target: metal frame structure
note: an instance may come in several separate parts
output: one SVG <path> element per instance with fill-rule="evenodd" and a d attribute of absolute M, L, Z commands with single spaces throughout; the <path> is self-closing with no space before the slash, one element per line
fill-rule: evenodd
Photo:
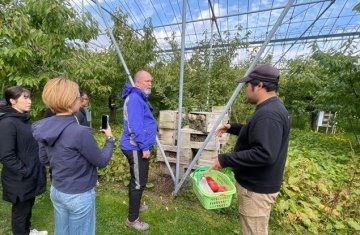
<path fill-rule="evenodd" d="M 270 42 L 269 49 L 263 55 L 272 54 L 274 64 L 280 63 L 281 59 L 309 53 L 310 44 L 317 43 L 320 49 L 327 50 L 334 47 L 338 49 L 345 40 L 353 39 L 359 46 L 360 24 L 360 14 L 351 9 L 359 2 L 355 0 L 296 0 L 279 29 Z M 252 32 L 247 39 L 248 47 L 260 47 L 287 2 L 286 0 L 210 0 L 206 1 L 190 0 L 186 2 L 187 13 L 185 20 L 187 28 L 185 35 L 185 52 L 190 53 L 199 48 L 199 42 L 203 40 L 212 40 L 214 36 L 223 39 L 224 43 L 213 47 L 224 47 L 228 44 L 224 40 L 225 32 L 229 32 L 230 41 L 238 31 L 237 26 L 241 25 L 243 29 L 241 33 Z M 158 40 L 158 53 L 172 53 L 172 50 L 166 40 L 174 33 L 175 39 L 178 43 L 180 48 L 182 32 L 182 9 L 186 9 L 181 0 L 162 0 L 158 1 L 152 0 L 137 1 L 119 0 L 105 0 L 99 1 L 102 9 L 109 15 L 102 20 L 100 18 L 100 10 L 96 8 L 95 0 L 77 0 L 73 0 L 75 8 L 82 9 L 93 14 L 99 21 L 101 30 L 105 33 L 104 19 L 111 24 L 110 15 L 116 10 L 120 10 L 128 16 L 126 24 L 132 27 L 140 38 L 142 34 L 142 29 L 147 19 L 152 19 L 155 35 Z M 93 41 L 94 47 L 106 46 L 110 43 L 100 38 Z M 239 55 L 239 62 L 243 59 L 242 55 L 246 56 L 248 52 L 244 48 Z M 215 32 L 212 28 L 215 24 Z"/>
<path fill-rule="evenodd" d="M 177 19 L 175 23 L 167 24 L 162 21 L 160 15 L 157 13 L 162 25 L 154 26 L 154 28 L 166 28 L 179 27 L 180 37 L 181 35 L 180 45 L 181 57 L 179 87 L 179 108 L 178 112 L 182 114 L 182 106 L 185 52 L 194 50 L 199 47 L 190 40 L 194 35 L 198 43 L 201 39 L 196 31 L 192 34 L 188 32 L 187 26 L 198 23 L 210 20 L 210 48 L 213 48 L 212 40 L 213 36 L 213 26 L 215 23 L 217 34 L 221 40 L 223 32 L 222 27 L 223 22 L 219 22 L 219 19 L 223 19 L 228 20 L 232 17 L 238 18 L 244 16 L 248 18 L 253 14 L 257 14 L 258 18 L 262 14 L 269 13 L 268 19 L 264 26 L 258 23 L 251 27 L 249 19 L 246 22 L 246 30 L 250 29 L 255 30 L 254 37 L 248 39 L 248 45 L 256 45 L 260 48 L 244 76 L 246 76 L 253 69 L 262 56 L 270 51 L 265 52 L 265 49 L 270 48 L 282 47 L 282 53 L 278 59 L 274 64 L 279 63 L 282 58 L 299 42 L 308 44 L 313 43 L 319 40 L 325 40 L 324 47 L 327 42 L 340 41 L 351 39 L 357 40 L 359 44 L 360 26 L 360 17 L 358 13 L 350 16 L 341 16 L 351 18 L 341 32 L 337 31 L 339 26 L 333 23 L 328 30 L 326 24 L 318 25 L 321 20 L 330 21 L 330 16 L 324 16 L 334 5 L 337 2 L 333 0 L 319 0 L 315 1 L 303 0 L 290 0 L 285 4 L 280 0 L 272 0 L 271 8 L 252 10 L 250 8 L 250 0 L 247 1 L 247 12 L 241 13 L 216 16 L 215 5 L 211 0 L 208 0 L 210 18 L 193 19 L 193 13 L 187 0 L 182 0 L 181 17 L 181 21 Z M 182 178 L 179 178 L 180 150 L 181 142 L 177 143 L 176 169 L 175 176 L 173 173 L 158 138 L 156 139 L 158 146 L 172 178 L 175 184 L 173 195 L 176 196 L 182 185 L 194 166 L 208 142 L 243 86 L 241 82 L 236 88 L 216 122 Z M 112 33 L 108 18 L 105 16 L 104 11 L 111 15 L 111 10 L 107 9 L 104 5 L 110 6 L 106 0 L 101 5 L 98 0 L 90 0 L 96 4 L 99 14 L 103 20 L 108 34 L 125 69 L 131 83 L 134 83 L 119 48 Z M 141 31 L 142 25 L 137 22 L 135 15 L 128 13 L 134 24 L 139 26 L 134 29 L 141 37 Z M 312 20 L 305 20 L 306 13 L 314 10 L 319 3 L 321 5 L 313 16 Z M 111 5 L 117 2 L 126 9 L 125 5 L 129 6 L 126 0 L 111 1 Z M 163 44 L 159 44 L 162 53 L 172 52 Z M 355 0 L 343 0 L 343 10 L 347 3 Z M 178 130 L 182 128 L 181 118 L 178 119 Z M 141 1 L 134 1 L 140 10 Z M 303 21 L 295 21 L 299 16 L 303 17 Z M 355 26 L 351 26 L 349 22 L 353 22 L 354 18 L 356 23 Z M 292 26 L 300 24 L 295 32 Z M 179 131 L 177 139 L 181 141 L 181 132 Z M 154 0 L 148 0 L 147 3 L 151 3 L 154 7 Z M 224 0 L 218 0 L 217 4 L 224 2 Z M 227 4 L 233 0 L 226 0 Z M 265 30 L 258 30 L 263 26 Z M 179 4 L 180 0 L 176 1 L 172 1 Z M 190 19 L 188 17 L 187 11 L 189 11 Z M 226 46 L 226 42 L 225 44 L 215 46 Z M 252 2 L 260 2 L 261 6 L 261 0 Z M 83 4 L 87 0 L 82 0 Z M 315 33 L 317 28 L 319 33 Z M 257 34 L 256 30 L 261 31 Z M 340 14 L 336 18 L 340 18 Z"/>

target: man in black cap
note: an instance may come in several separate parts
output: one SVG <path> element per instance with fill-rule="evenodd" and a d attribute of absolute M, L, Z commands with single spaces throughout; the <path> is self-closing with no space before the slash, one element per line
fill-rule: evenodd
<path fill-rule="evenodd" d="M 232 167 L 235 176 L 238 196 L 240 218 L 243 235 L 261 235 L 268 234 L 268 224 L 270 216 L 271 208 L 279 192 L 281 186 L 287 154 L 290 128 L 290 120 L 288 112 L 277 96 L 279 77 L 279 71 L 275 68 L 269 65 L 260 65 L 253 70 L 249 75 L 237 80 L 240 83 L 245 83 L 246 89 L 246 96 L 249 103 L 256 105 L 255 111 L 245 124 L 231 123 L 219 126 L 215 132 L 216 136 L 220 136 L 226 132 L 238 136 L 233 152 L 225 153 L 216 155 L 210 170 L 217 170 L 226 167 Z"/>

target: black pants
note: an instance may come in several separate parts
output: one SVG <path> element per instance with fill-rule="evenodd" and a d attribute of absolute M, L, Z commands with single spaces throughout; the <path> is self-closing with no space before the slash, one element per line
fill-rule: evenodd
<path fill-rule="evenodd" d="M 142 158 L 142 151 L 134 151 L 122 150 L 128 161 L 130 166 L 130 170 L 131 176 L 129 187 L 129 203 L 128 220 L 131 222 L 135 221 L 139 216 L 139 211 L 141 203 L 141 198 L 146 185 L 148 180 L 149 163 L 149 159 Z"/>
<path fill-rule="evenodd" d="M 35 198 L 34 198 L 24 201 L 20 201 L 18 198 L 17 201 L 12 206 L 12 212 L 11 223 L 13 235 L 28 235 L 30 231 L 31 224 L 32 208 L 34 204 L 35 200 Z"/>

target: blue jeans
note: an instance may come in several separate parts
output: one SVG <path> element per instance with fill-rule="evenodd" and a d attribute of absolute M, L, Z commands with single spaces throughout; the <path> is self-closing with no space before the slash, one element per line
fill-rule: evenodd
<path fill-rule="evenodd" d="M 50 197 L 52 201 L 54 208 L 55 226 L 55 230 L 54 235 L 95 235 L 95 190 L 93 189 L 83 193 L 77 194 L 70 194 L 62 193 L 52 186 L 51 185 L 50 193 Z"/>

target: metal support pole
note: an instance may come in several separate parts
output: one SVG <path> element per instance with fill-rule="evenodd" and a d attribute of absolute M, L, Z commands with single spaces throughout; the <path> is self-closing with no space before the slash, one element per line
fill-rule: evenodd
<path fill-rule="evenodd" d="M 175 188 L 179 181 L 179 172 L 180 158 L 181 136 L 182 116 L 182 112 L 183 90 L 183 86 L 184 70 L 185 48 L 185 41 L 186 19 L 186 7 L 187 1 L 183 0 L 182 15 L 182 24 L 181 45 L 181 56 L 180 69 L 179 90 L 179 102 L 178 113 L 177 144 L 176 165 L 176 166 Z"/>
<path fill-rule="evenodd" d="M 220 39 L 221 41 L 222 39 L 221 33 L 216 19 L 216 18 L 212 3 L 211 4 L 211 0 L 208 0 L 209 5 L 212 17 L 211 18 L 212 23 L 215 23 Z"/>
<path fill-rule="evenodd" d="M 210 72 L 212 63 L 212 59 L 213 41 L 213 27 L 214 21 L 211 21 L 211 30 L 210 41 L 209 58 L 209 63 L 208 70 L 209 68 L 208 74 L 207 91 L 206 108 L 209 109 L 210 105 L 210 94 L 211 78 L 211 74 Z"/>
<path fill-rule="evenodd" d="M 316 18 L 305 30 L 291 45 L 283 54 L 282 52 L 282 55 L 275 64 L 276 66 L 279 63 L 284 56 L 295 44 L 313 25 L 318 21 L 321 17 L 335 2 L 336 1 L 331 1 L 331 3 L 319 14 Z"/>
<path fill-rule="evenodd" d="M 215 18 L 220 19 L 232 17 L 246 15 L 255 13 L 259 13 L 274 10 L 278 10 L 284 8 L 283 6 L 276 6 L 278 7 L 273 7 L 265 9 L 261 9 L 252 11 L 249 11 L 244 13 L 240 13 L 227 15 L 218 16 Z M 321 3 L 331 1 L 335 1 L 333 0 L 311 0 L 308 2 L 303 2 L 292 5 L 292 7 L 302 6 L 305 5 Z M 177 22 L 177 23 L 164 24 L 155 26 L 153 27 L 154 29 L 167 27 L 170 26 L 175 26 L 181 24 Z M 203 19 L 198 19 L 185 22 L 187 23 L 194 23 L 209 20 L 213 19 L 211 18 L 201 18 Z"/>
<path fill-rule="evenodd" d="M 176 196 L 177 193 L 179 189 L 180 189 L 186 178 L 189 175 L 192 168 L 195 164 L 213 134 L 228 110 L 234 101 L 244 84 L 245 83 L 239 83 L 237 87 L 231 97 L 224 109 L 222 111 L 219 117 L 215 123 L 214 124 L 209 134 L 199 150 L 191 163 L 189 167 L 183 176 L 179 184 L 175 186 L 175 190 L 172 194 Z M 295 0 L 289 0 L 289 1 L 283 11 L 274 25 L 272 29 L 269 33 L 264 43 L 261 47 L 254 59 L 254 60 L 249 67 L 245 75 L 246 76 L 251 72 L 257 63 L 268 44 L 270 40 L 273 36 L 285 17 Z"/>
<path fill-rule="evenodd" d="M 94 0 L 95 4 L 96 3 L 101 16 L 106 26 L 107 30 L 108 33 L 114 46 L 119 58 L 120 58 L 121 62 L 124 67 L 126 73 L 129 79 L 130 83 L 134 86 L 134 83 L 131 75 L 129 71 L 125 61 L 120 50 L 118 45 L 115 39 L 111 29 L 105 17 L 102 9 L 100 4 L 99 4 L 98 0 Z"/>
<path fill-rule="evenodd" d="M 131 84 L 134 86 L 134 83 L 131 75 L 126 64 L 121 52 L 115 39 L 111 29 L 103 13 L 103 11 L 98 1 L 99 0 L 92 0 L 96 3 L 102 18 L 106 26 L 107 30 L 108 33 L 112 41 L 116 51 L 118 55 L 128 77 Z M 175 178 L 173 172 L 172 172 L 168 161 L 165 155 L 164 151 L 158 138 L 157 136 L 156 138 L 156 142 L 161 153 L 168 168 L 170 172 L 170 174 L 174 182 L 175 182 Z"/>

